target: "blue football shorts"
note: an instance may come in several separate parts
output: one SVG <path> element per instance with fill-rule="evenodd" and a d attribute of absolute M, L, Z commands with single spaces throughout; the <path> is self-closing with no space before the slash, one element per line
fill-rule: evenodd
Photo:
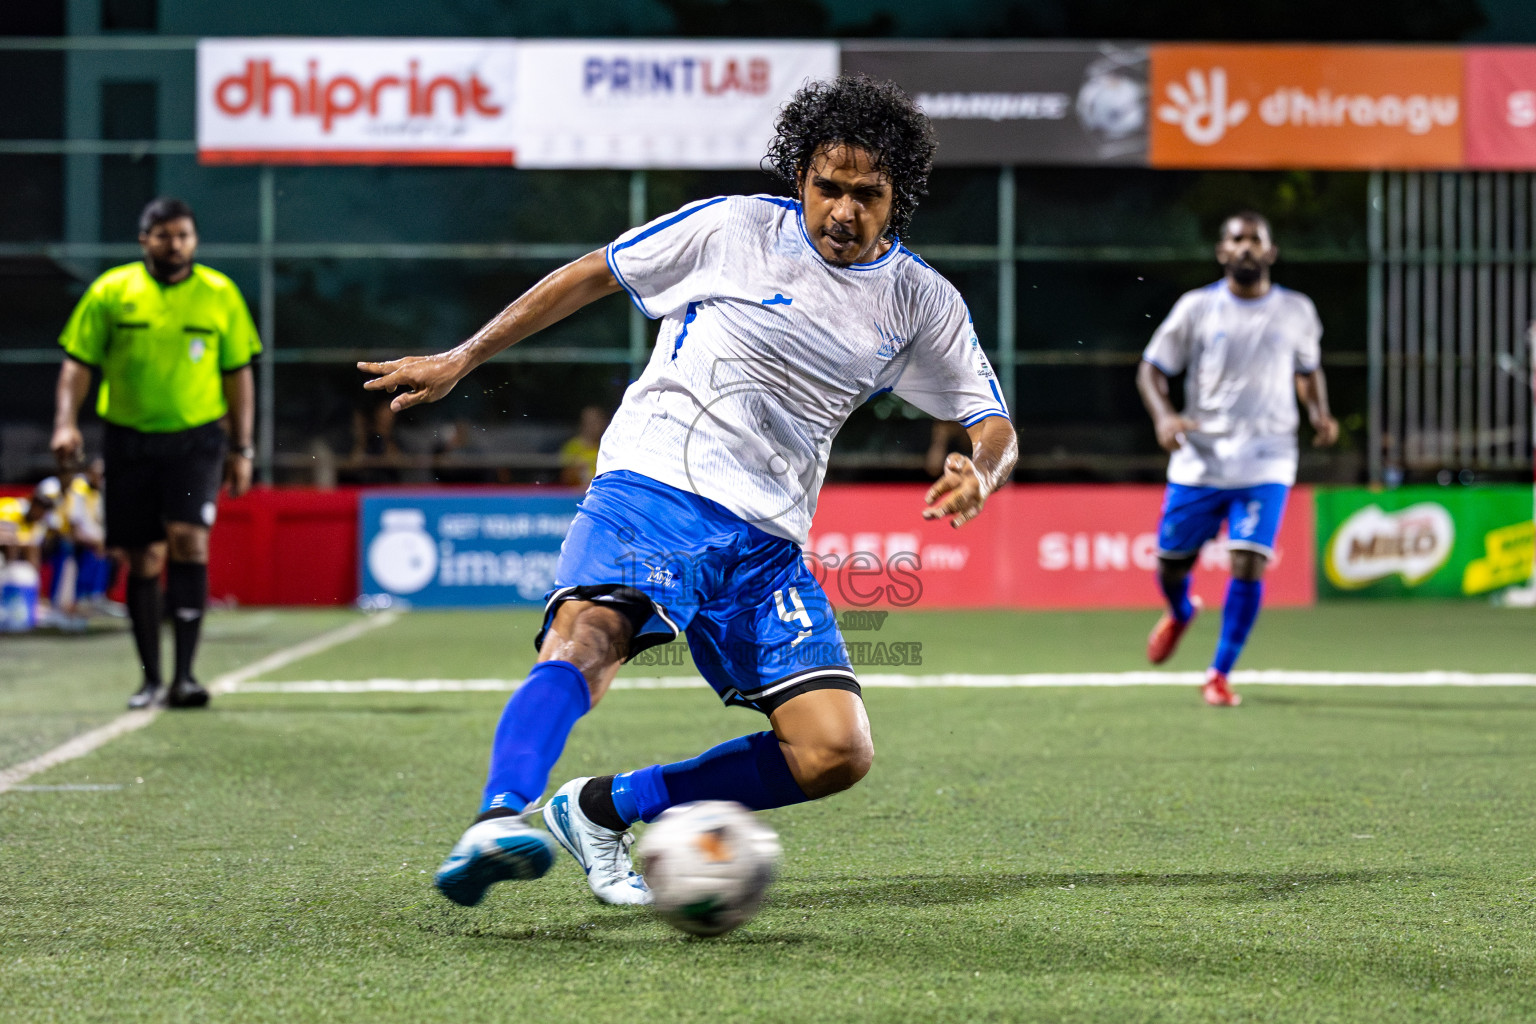
<path fill-rule="evenodd" d="M 628 659 L 685 634 L 695 666 L 726 704 L 750 707 L 766 714 L 804 691 L 831 688 L 860 693 L 830 601 L 805 564 L 799 545 L 756 528 L 715 502 L 626 470 L 597 476 L 582 501 L 561 548 L 554 588 L 547 596 L 544 623 L 535 644 L 540 645 L 561 603 L 580 599 L 609 605 L 628 616 L 634 628 Z"/>
<path fill-rule="evenodd" d="M 1196 555 L 1203 544 L 1217 537 L 1223 520 L 1228 524 L 1228 548 L 1254 551 L 1271 558 L 1290 488 L 1276 482 L 1237 488 L 1202 487 L 1169 483 L 1166 488 L 1158 535 L 1158 556 L 1170 558 L 1182 558 Z"/>

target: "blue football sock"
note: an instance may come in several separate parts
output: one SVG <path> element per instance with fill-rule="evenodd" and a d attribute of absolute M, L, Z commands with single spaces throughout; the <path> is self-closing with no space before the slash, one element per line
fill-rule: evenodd
<path fill-rule="evenodd" d="M 612 794 L 616 811 L 626 822 L 652 821 L 670 806 L 700 800 L 734 800 L 756 811 L 803 802 L 809 799 L 794 779 L 776 737 L 770 732 L 761 732 L 726 741 L 689 760 L 666 765 L 657 765 L 615 777 Z"/>
<path fill-rule="evenodd" d="M 1263 590 L 1263 583 L 1259 580 L 1232 579 L 1229 584 L 1223 612 L 1221 633 L 1212 667 L 1224 674 L 1229 673 L 1237 661 L 1261 607 Z"/>
<path fill-rule="evenodd" d="M 1190 574 L 1186 573 L 1179 577 L 1176 581 L 1172 581 L 1162 573 L 1157 573 L 1158 582 L 1173 617 L 1178 622 L 1186 622 L 1194 615 L 1194 608 L 1189 596 L 1191 581 Z"/>
<path fill-rule="evenodd" d="M 574 664 L 564 661 L 549 661 L 536 664 L 506 705 L 495 733 L 481 811 L 504 808 L 521 811 L 544 793 L 551 772 L 575 723 L 590 709 L 590 691 L 583 675 Z"/>

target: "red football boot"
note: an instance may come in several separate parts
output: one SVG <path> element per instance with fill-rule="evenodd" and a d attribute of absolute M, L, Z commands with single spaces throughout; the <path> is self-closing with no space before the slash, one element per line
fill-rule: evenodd
<path fill-rule="evenodd" d="M 1205 702 L 1213 706 L 1221 706 L 1234 707 L 1241 703 L 1242 698 L 1230 689 L 1226 675 L 1213 668 L 1208 670 L 1202 691 Z"/>
<path fill-rule="evenodd" d="M 1165 612 L 1154 626 L 1148 637 L 1147 644 L 1147 656 L 1152 665 L 1161 664 L 1173 655 L 1181 638 L 1201 609 L 1203 603 L 1199 597 L 1191 597 L 1193 611 L 1190 618 L 1181 623 L 1174 619 L 1171 612 Z"/>

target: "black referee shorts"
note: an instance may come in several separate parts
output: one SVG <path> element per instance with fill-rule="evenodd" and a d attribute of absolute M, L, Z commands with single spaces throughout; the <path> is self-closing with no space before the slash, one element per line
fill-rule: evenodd
<path fill-rule="evenodd" d="M 183 431 L 164 433 L 147 433 L 107 423 L 104 442 L 105 479 L 104 498 L 107 544 L 114 547 L 139 548 L 166 539 L 165 522 L 179 522 L 211 527 L 215 519 L 217 497 L 222 481 L 227 439 L 218 421 Z"/>

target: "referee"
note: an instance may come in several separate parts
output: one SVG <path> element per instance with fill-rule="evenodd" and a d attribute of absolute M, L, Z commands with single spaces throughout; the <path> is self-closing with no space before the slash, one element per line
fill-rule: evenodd
<path fill-rule="evenodd" d="M 104 422 L 106 544 L 126 551 L 128 561 L 127 604 L 143 672 L 143 685 L 127 702 L 134 709 L 165 703 L 174 708 L 202 707 L 210 697 L 192 672 L 207 597 L 209 534 L 222 481 L 236 497 L 251 486 L 254 391 L 251 361 L 262 349 L 242 294 L 227 276 L 194 262 L 198 240 L 193 210 L 179 199 L 156 198 L 141 213 L 139 240 L 144 259 L 106 271 L 86 290 L 59 339 L 65 355 L 58 380 L 52 450 L 62 467 L 76 465 L 84 449 L 77 416 L 90 388 L 93 369 L 102 374 L 97 409 Z M 175 669 L 168 692 L 163 689 L 160 644 L 162 571 L 174 623 Z"/>

